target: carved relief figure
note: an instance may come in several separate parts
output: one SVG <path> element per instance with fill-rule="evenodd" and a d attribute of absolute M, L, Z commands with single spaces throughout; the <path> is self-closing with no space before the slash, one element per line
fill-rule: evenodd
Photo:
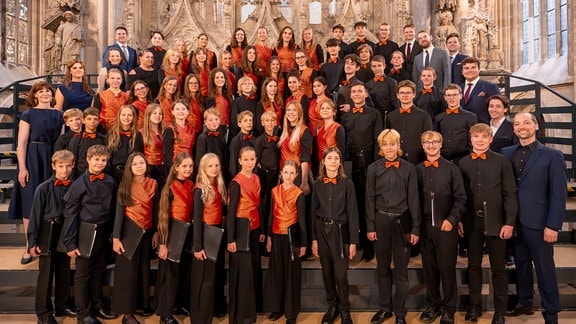
<path fill-rule="evenodd" d="M 54 54 L 55 36 L 53 31 L 47 30 L 44 42 L 44 52 L 43 56 L 44 62 L 44 70 L 46 74 L 48 74 L 52 73 L 54 66 L 53 67 L 54 61 Z"/>
<path fill-rule="evenodd" d="M 504 63 L 504 54 L 497 45 L 494 45 L 490 51 L 487 58 L 488 62 L 488 66 L 487 67 L 488 69 L 499 70 L 503 69 Z"/>
<path fill-rule="evenodd" d="M 439 23 L 439 25 L 436 30 L 435 37 L 436 35 L 436 42 L 435 46 L 440 47 L 438 48 L 446 49 L 446 38 L 449 34 L 453 33 L 457 33 L 457 29 L 455 27 L 452 22 L 453 16 L 451 12 L 447 11 L 441 13 L 437 15 Z"/>
<path fill-rule="evenodd" d="M 59 67 L 61 72 L 65 72 L 67 63 L 71 60 L 76 59 L 80 59 L 80 53 L 83 41 L 81 27 L 75 20 L 75 14 L 71 11 L 67 11 L 63 13 L 65 20 L 58 28 L 55 35 L 56 56 L 55 57 L 55 66 Z"/>

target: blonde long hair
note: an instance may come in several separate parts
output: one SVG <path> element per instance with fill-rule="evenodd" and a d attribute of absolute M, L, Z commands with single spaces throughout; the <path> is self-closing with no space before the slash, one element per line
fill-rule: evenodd
<path fill-rule="evenodd" d="M 203 155 L 199 163 L 198 170 L 198 174 L 196 180 L 196 186 L 201 189 L 202 193 L 202 199 L 205 204 L 212 204 L 216 194 L 214 191 L 213 184 L 207 174 L 206 171 L 211 160 L 216 159 L 220 164 L 220 169 L 222 166 L 219 157 L 213 153 L 207 153 Z M 227 198 L 227 192 L 226 188 L 221 171 L 221 168 L 216 180 L 218 191 L 222 197 L 222 204 L 226 204 Z"/>
<path fill-rule="evenodd" d="M 279 148 L 285 140 L 289 140 L 289 146 L 291 150 L 295 150 L 299 144 L 300 139 L 302 134 L 305 130 L 307 128 L 304 123 L 303 112 L 302 105 L 298 102 L 292 101 L 285 107 L 285 114 L 288 108 L 292 106 L 297 109 L 298 117 L 296 124 L 293 128 L 285 115 L 283 123 L 282 133 L 279 140 L 278 144 Z M 291 134 L 290 129 L 292 129 Z"/>

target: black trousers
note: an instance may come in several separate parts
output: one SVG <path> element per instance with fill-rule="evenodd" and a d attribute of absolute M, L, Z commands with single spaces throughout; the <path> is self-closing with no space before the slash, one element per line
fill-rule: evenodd
<path fill-rule="evenodd" d="M 404 236 L 399 220 L 392 219 L 387 216 L 376 214 L 375 227 L 377 235 L 377 239 L 374 244 L 377 261 L 377 268 L 378 286 L 381 309 L 394 312 L 397 317 L 405 317 L 407 312 L 405 305 L 409 285 L 407 273 L 407 269 L 410 253 L 410 247 Z M 392 276 L 391 265 L 392 259 L 394 263 L 394 276 Z M 395 288 L 394 295 L 392 292 L 392 281 L 393 279 Z"/>
<path fill-rule="evenodd" d="M 458 248 L 458 238 L 457 227 L 455 227 L 449 232 L 442 231 L 437 227 L 432 227 L 431 220 L 426 219 L 422 230 L 420 239 L 421 245 L 423 271 L 426 288 L 426 297 L 427 305 L 432 307 L 441 306 L 446 312 L 455 313 L 456 309 L 457 294 L 456 273 L 456 264 Z M 443 299 L 441 300 L 440 286 L 441 287 Z"/>
<path fill-rule="evenodd" d="M 318 250 L 322 271 L 323 281 L 327 299 L 329 305 L 337 308 L 341 311 L 350 311 L 349 290 L 349 286 L 347 276 L 347 272 L 349 268 L 348 254 L 341 251 L 341 239 L 337 224 L 324 224 L 320 219 L 316 218 L 315 221 L 316 237 L 318 244 Z"/>
<path fill-rule="evenodd" d="M 259 240 L 259 229 L 250 231 L 250 251 L 238 251 L 229 255 L 229 323 L 236 324 L 252 323 L 256 322 L 256 312 L 262 309 L 262 274 L 260 256 L 258 248 Z"/>
<path fill-rule="evenodd" d="M 116 256 L 116 260 L 114 278 L 112 309 L 115 313 L 124 314 L 134 314 L 138 308 L 143 309 L 150 308 L 149 303 L 150 267 L 150 263 L 152 232 L 148 230 L 144 235 L 134 254 L 133 259 L 129 260 L 123 256 Z"/>
<path fill-rule="evenodd" d="M 366 215 L 365 202 L 366 172 L 368 166 L 372 163 L 373 155 L 372 151 L 363 151 L 362 153 L 352 154 L 352 173 L 351 178 L 354 184 L 355 192 L 357 200 L 359 221 L 360 230 L 359 243 L 362 249 L 369 251 L 374 251 L 373 243 L 367 239 Z"/>
<path fill-rule="evenodd" d="M 294 256 L 294 252 L 290 247 L 288 235 L 272 234 L 272 246 L 264 289 L 265 293 L 264 308 L 267 312 L 278 312 L 286 315 L 287 319 L 296 319 L 300 311 L 301 305 L 301 260 L 298 256 Z"/>
<path fill-rule="evenodd" d="M 70 257 L 65 253 L 55 251 L 50 255 L 39 257 L 39 272 L 37 281 L 35 303 L 35 310 L 39 320 L 44 320 L 49 316 L 53 314 L 54 309 L 51 297 L 52 295 L 52 288 L 53 282 L 55 287 L 55 297 L 54 302 L 56 310 L 67 308 L 66 304 L 70 296 Z"/>
<path fill-rule="evenodd" d="M 506 241 L 496 236 L 484 236 L 484 219 L 480 217 L 475 217 L 472 226 L 467 235 L 468 241 L 468 272 L 469 286 L 470 306 L 481 308 L 482 270 L 483 246 L 485 241 L 487 247 L 492 275 L 494 307 L 495 312 L 505 314 L 507 309 L 508 295 L 508 280 L 505 268 L 506 248 Z"/>
<path fill-rule="evenodd" d="M 83 319 L 91 315 L 92 310 L 96 310 L 103 307 L 103 276 L 106 270 L 107 262 L 110 255 L 111 249 L 108 239 L 110 235 L 108 231 L 98 229 L 95 240 L 91 256 L 88 258 L 76 257 L 76 270 L 74 278 L 74 288 L 78 319 Z"/>
<path fill-rule="evenodd" d="M 517 277 L 523 279 L 517 281 L 517 290 L 519 302 L 523 304 L 532 304 L 534 292 L 533 264 L 536 271 L 538 288 L 541 300 L 541 305 L 544 310 L 542 314 L 545 320 L 558 320 L 557 314 L 561 309 L 554 257 L 553 243 L 548 243 L 543 240 L 543 229 L 531 229 L 521 225 L 517 227 L 518 235 L 516 239 L 515 252 L 515 260 L 517 272 Z"/>

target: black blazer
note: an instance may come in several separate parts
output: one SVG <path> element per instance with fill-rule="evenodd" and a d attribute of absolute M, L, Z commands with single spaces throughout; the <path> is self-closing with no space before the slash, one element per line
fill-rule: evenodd
<path fill-rule="evenodd" d="M 499 153 L 501 152 L 502 148 L 513 145 L 518 143 L 518 139 L 514 132 L 512 123 L 505 118 L 502 124 L 497 131 L 493 136 L 493 141 L 490 145 L 490 150 Z"/>

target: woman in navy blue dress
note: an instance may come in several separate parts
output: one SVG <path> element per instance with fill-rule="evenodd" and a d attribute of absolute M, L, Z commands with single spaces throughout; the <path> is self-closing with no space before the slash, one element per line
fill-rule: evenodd
<path fill-rule="evenodd" d="M 86 75 L 85 66 L 83 62 L 79 60 L 73 60 L 68 63 L 65 77 L 61 85 L 57 89 L 55 95 L 56 104 L 53 106 L 59 110 L 65 111 L 71 108 L 77 108 L 83 111 L 87 108 L 91 106 L 93 100 L 94 92 L 90 87 Z"/>
<path fill-rule="evenodd" d="M 16 152 L 18 161 L 17 176 L 12 193 L 8 214 L 11 219 L 23 219 L 24 230 L 26 235 L 34 192 L 38 185 L 47 179 L 52 175 L 51 160 L 54 144 L 62 131 L 64 123 L 61 111 L 52 108 L 54 101 L 54 89 L 46 81 L 40 81 L 34 84 L 25 103 L 31 108 L 18 115 L 19 122 L 18 139 Z M 26 244 L 26 251 L 21 260 L 22 265 L 32 261 L 32 257 L 28 252 L 28 244 Z"/>

